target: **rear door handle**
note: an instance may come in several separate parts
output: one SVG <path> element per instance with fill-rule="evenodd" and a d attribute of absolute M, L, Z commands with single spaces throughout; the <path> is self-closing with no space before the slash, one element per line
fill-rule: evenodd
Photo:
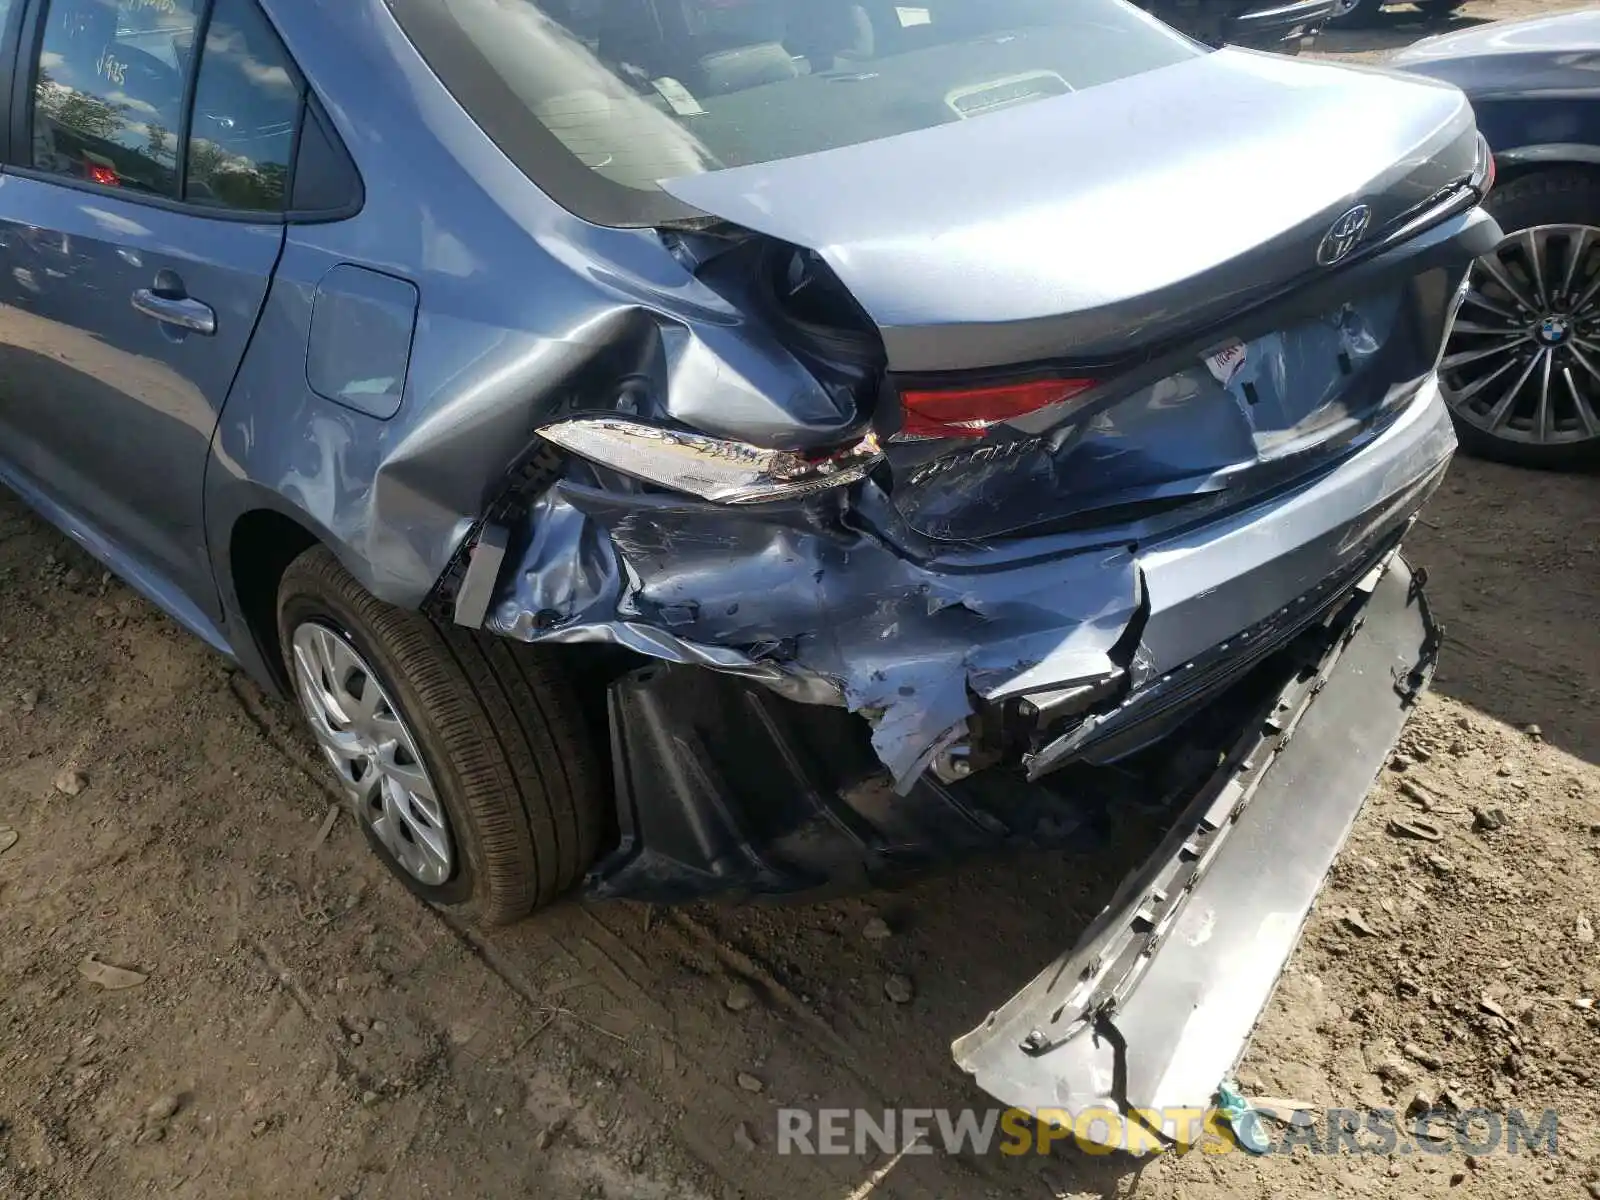
<path fill-rule="evenodd" d="M 216 314 L 209 305 L 188 297 L 175 298 L 160 294 L 150 289 L 139 289 L 133 293 L 131 302 L 134 309 L 147 317 L 166 324 L 205 336 L 213 336 L 216 332 Z"/>

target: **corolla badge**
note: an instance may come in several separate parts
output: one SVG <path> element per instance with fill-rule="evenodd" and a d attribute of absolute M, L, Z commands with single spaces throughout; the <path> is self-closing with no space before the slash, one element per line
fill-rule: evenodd
<path fill-rule="evenodd" d="M 1371 223 L 1372 213 L 1369 205 L 1361 204 L 1348 210 L 1337 219 L 1322 239 L 1317 252 L 1317 260 L 1320 265 L 1331 266 L 1345 259 L 1363 239 Z"/>

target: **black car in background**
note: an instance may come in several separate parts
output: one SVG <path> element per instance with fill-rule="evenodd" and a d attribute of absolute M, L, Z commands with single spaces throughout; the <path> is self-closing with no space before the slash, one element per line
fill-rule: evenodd
<path fill-rule="evenodd" d="M 1387 7 L 1406 7 L 1406 0 L 1334 0 L 1330 23 L 1343 27 L 1355 26 L 1369 23 Z M 1467 0 L 1409 0 L 1409 6 L 1421 12 L 1427 19 L 1438 20 L 1446 18 L 1464 5 Z"/>
<path fill-rule="evenodd" d="M 1420 40 L 1389 61 L 1398 68 L 1456 84 L 1467 93 L 1494 154 L 1500 177 L 1486 205 L 1507 233 L 1498 250 L 1480 261 L 1440 368 L 1444 387 L 1463 448 L 1480 456 L 1541 468 L 1600 464 L 1600 7 L 1584 11 L 1495 24 Z"/>
<path fill-rule="evenodd" d="M 1297 54 L 1309 39 L 1316 35 L 1334 12 L 1339 0 L 1135 0 L 1139 5 L 1165 22 L 1200 41 L 1213 45 L 1230 44 Z"/>

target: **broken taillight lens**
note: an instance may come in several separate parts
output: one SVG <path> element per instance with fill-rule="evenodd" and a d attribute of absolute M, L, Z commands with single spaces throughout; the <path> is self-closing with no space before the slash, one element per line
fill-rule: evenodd
<path fill-rule="evenodd" d="M 982 437 L 993 425 L 1028 415 L 1074 399 L 1093 388 L 1097 381 L 1085 379 L 1050 379 L 985 387 L 929 390 L 904 390 L 901 395 L 903 420 L 899 436 L 906 438 Z"/>
<path fill-rule="evenodd" d="M 746 504 L 797 499 L 854 482 L 864 477 L 883 457 L 875 438 L 869 436 L 856 443 L 821 453 L 776 450 L 620 416 L 598 415 L 562 420 L 539 429 L 540 437 L 577 455 L 653 484 L 723 504 Z"/>

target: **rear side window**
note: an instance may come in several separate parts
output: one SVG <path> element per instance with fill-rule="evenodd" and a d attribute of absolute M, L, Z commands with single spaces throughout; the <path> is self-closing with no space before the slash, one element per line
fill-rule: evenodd
<path fill-rule="evenodd" d="M 33 61 L 32 168 L 75 181 L 181 203 L 220 214 L 290 214 L 299 219 L 333 219 L 360 207 L 359 178 L 257 0 L 47 0 L 39 17 L 37 58 Z M 1 13 L 14 0 L 0 0 Z"/>
<path fill-rule="evenodd" d="M 35 86 L 32 161 L 37 169 L 93 183 L 173 198 L 178 198 L 178 131 L 182 126 L 184 94 L 203 0 L 51 0 L 46 15 Z"/>
<path fill-rule="evenodd" d="M 287 207 L 289 175 L 302 103 L 301 89 L 284 48 L 252 0 L 216 0 L 199 69 L 188 157 L 185 199 L 197 205 L 252 211 L 281 211 Z"/>

